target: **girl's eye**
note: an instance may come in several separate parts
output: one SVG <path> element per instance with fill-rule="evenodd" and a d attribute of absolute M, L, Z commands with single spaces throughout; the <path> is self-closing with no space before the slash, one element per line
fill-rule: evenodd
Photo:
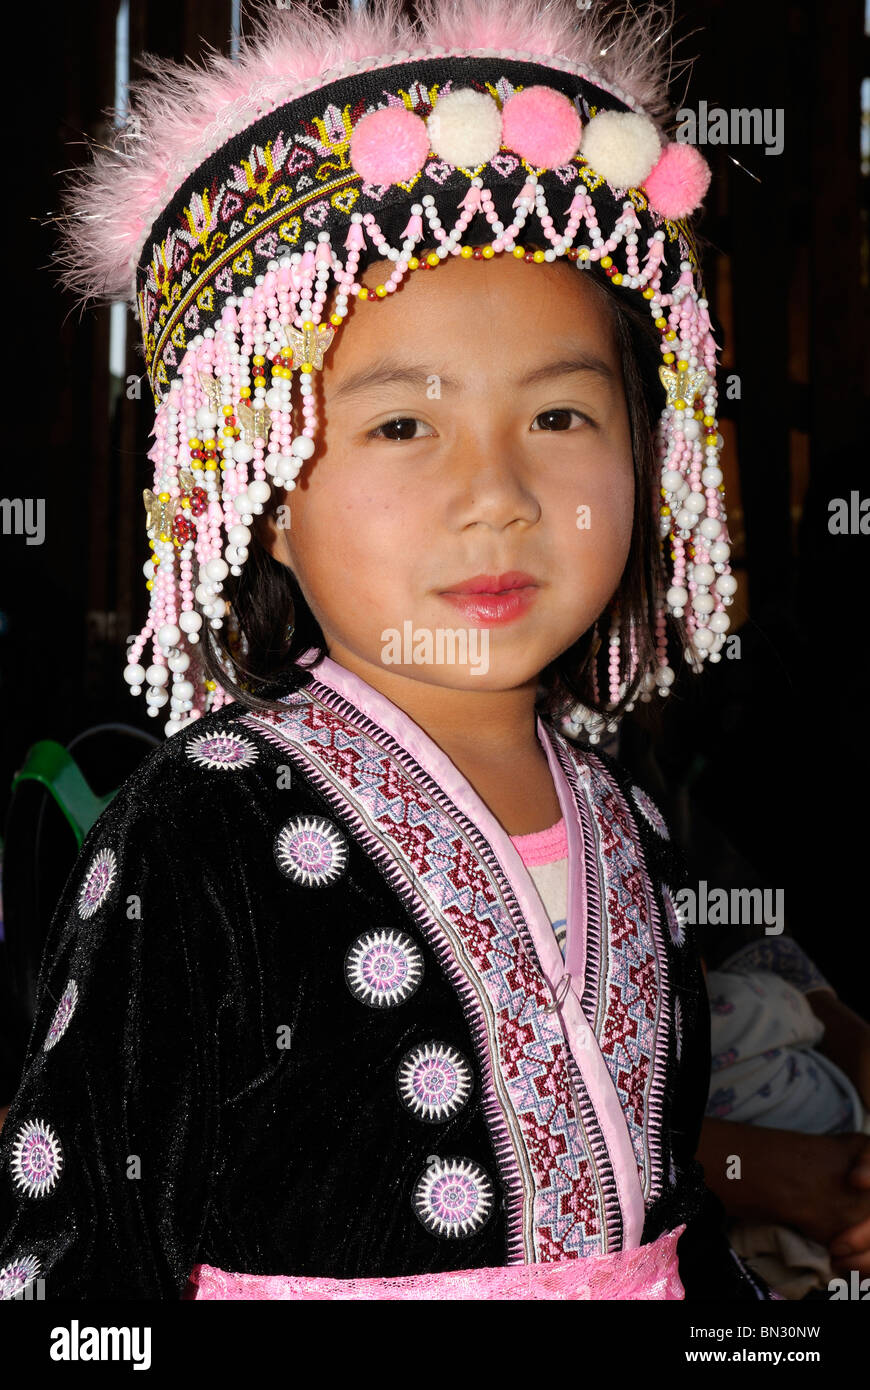
<path fill-rule="evenodd" d="M 562 420 L 573 414 L 590 426 L 594 423 L 588 416 L 573 408 L 553 408 L 540 413 L 534 420 Z M 557 422 L 552 431 L 567 432 L 568 426 Z M 551 425 L 544 428 L 551 432 Z"/>
<path fill-rule="evenodd" d="M 366 436 L 369 439 L 383 438 L 391 442 L 405 442 L 424 436 L 418 436 L 413 432 L 401 432 L 401 427 L 414 426 L 423 422 L 414 417 L 397 417 L 386 422 L 368 432 Z M 398 434 L 384 433 L 395 429 L 400 429 Z"/>

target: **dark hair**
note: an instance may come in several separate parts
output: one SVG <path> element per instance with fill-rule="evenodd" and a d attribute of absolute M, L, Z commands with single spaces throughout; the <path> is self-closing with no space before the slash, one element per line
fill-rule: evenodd
<path fill-rule="evenodd" d="M 636 676 L 608 717 L 617 720 L 638 692 L 644 673 L 654 669 L 656 648 L 656 599 L 667 585 L 658 527 L 660 488 L 656 435 L 666 395 L 657 371 L 661 362 L 660 338 L 645 301 L 637 303 L 637 293 L 617 289 L 596 265 L 581 272 L 607 307 L 616 336 L 630 427 L 635 482 L 632 540 L 620 583 L 604 611 L 584 634 L 540 673 L 537 707 L 543 717 L 555 720 L 577 702 L 602 715 L 608 698 L 608 638 L 611 616 L 616 605 L 624 632 L 629 623 L 633 627 L 638 661 Z M 206 674 L 249 709 L 283 710 L 274 693 L 297 687 L 308 678 L 301 673 L 328 653 L 322 630 L 311 612 L 292 570 L 273 558 L 258 535 L 268 516 L 265 512 L 254 520 L 248 558 L 239 577 L 228 576 L 223 589 L 232 606 L 230 621 L 217 631 L 203 621 L 201 652 Z M 683 623 L 667 615 L 670 639 L 682 649 L 686 637 Z M 630 654 L 626 640 L 621 642 L 620 681 L 628 681 Z M 296 664 L 301 653 L 312 646 L 318 651 L 303 668 Z M 594 699 L 594 676 L 602 697 Z M 575 263 L 566 259 L 565 264 L 577 273 Z M 530 242 L 523 242 L 529 250 L 538 249 Z"/>

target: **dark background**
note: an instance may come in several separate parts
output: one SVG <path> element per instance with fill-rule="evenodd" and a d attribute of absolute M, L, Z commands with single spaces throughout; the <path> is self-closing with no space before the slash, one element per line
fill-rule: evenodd
<path fill-rule="evenodd" d="M 866 900 L 866 702 L 864 681 L 866 536 L 830 534 L 828 502 L 857 490 L 867 497 L 867 173 L 860 164 L 861 80 L 868 67 L 860 1 L 677 0 L 675 59 L 695 59 L 672 87 L 674 106 L 784 109 L 785 147 L 777 157 L 758 146 L 704 146 L 714 176 L 700 230 L 711 244 L 705 259 L 706 291 L 726 336 L 721 370 L 741 377 L 741 400 L 728 401 L 720 384 L 726 494 L 740 596 L 731 611 L 743 656 L 680 682 L 651 735 L 642 720 L 625 724 L 621 751 L 659 792 L 696 874 L 712 885 L 784 889 L 787 925 L 849 1004 L 870 1014 L 861 958 L 870 920 Z M 151 721 L 122 681 L 126 636 L 139 630 L 146 613 L 143 488 L 153 481 L 146 455 L 154 412 L 146 380 L 137 401 L 109 371 L 110 310 L 79 310 L 54 282 L 51 266 L 62 169 L 87 159 L 85 137 L 104 138 L 114 97 L 116 0 L 6 11 L 6 61 L 26 63 L 34 74 L 15 99 L 7 161 L 13 229 L 7 288 L 18 307 L 6 330 L 12 375 L 7 407 L 27 423 L 5 448 L 2 496 L 44 496 L 47 540 L 31 547 L 17 534 L 0 536 L 0 689 L 3 741 L 0 757 L 0 816 L 6 817 L 11 780 L 33 742 L 48 737 L 65 744 L 99 722 L 122 723 L 162 739 L 162 720 Z M 30 792 L 6 824 L 7 918 L 29 909 L 40 932 L 76 855 L 72 834 L 50 804 L 42 812 L 39 855 L 32 854 L 40 794 Z M 205 40 L 229 52 L 232 0 L 131 0 L 131 72 L 142 49 L 174 59 L 200 55 Z M 113 791 L 148 748 L 130 737 L 102 735 L 75 750 L 95 791 Z M 134 320 L 128 315 L 125 379 L 142 371 Z M 708 932 L 708 960 L 721 956 L 721 942 Z"/>

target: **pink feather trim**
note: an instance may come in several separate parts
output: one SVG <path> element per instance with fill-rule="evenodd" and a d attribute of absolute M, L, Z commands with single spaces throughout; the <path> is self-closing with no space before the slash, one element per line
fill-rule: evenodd
<path fill-rule="evenodd" d="M 591 10 L 578 10 L 573 0 L 458 0 L 418 0 L 416 22 L 407 17 L 400 0 L 377 0 L 357 12 L 344 0 L 336 11 L 325 12 L 314 2 L 280 8 L 264 1 L 248 17 L 251 28 L 236 61 L 211 48 L 201 62 L 179 64 L 146 53 L 138 60 L 147 75 L 130 83 L 130 120 L 110 148 L 94 146 L 92 162 L 76 171 L 65 188 L 56 261 L 58 281 L 82 303 L 92 300 L 135 300 L 135 269 L 153 223 L 189 175 L 228 140 L 283 103 L 351 72 L 359 64 L 381 65 L 387 57 L 484 49 L 540 58 L 559 57 L 660 122 L 671 116 L 667 84 L 676 71 L 666 37 L 673 23 L 673 0 L 615 12 L 607 0 L 593 0 Z"/>

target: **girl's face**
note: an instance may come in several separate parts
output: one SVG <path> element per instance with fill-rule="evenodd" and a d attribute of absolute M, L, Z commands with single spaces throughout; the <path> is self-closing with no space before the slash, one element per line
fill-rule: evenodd
<path fill-rule="evenodd" d="M 434 270 L 413 272 L 397 292 L 378 304 L 354 303 L 314 379 L 320 423 L 315 453 L 303 466 L 293 490 L 274 500 L 276 512 L 267 520 L 270 553 L 291 568 L 325 637 L 330 656 L 376 684 L 378 671 L 456 690 L 508 690 L 529 682 L 588 629 L 618 587 L 631 541 L 634 485 L 629 423 L 615 331 L 605 306 L 574 265 L 530 264 L 503 255 L 484 262 L 451 258 Z M 518 572 L 531 577 L 511 617 L 505 600 L 450 600 L 444 595 L 470 579 Z M 370 264 L 362 280 L 372 290 L 392 266 Z M 454 645 L 436 646 L 438 631 L 455 633 Z M 430 636 L 432 656 L 420 640 Z"/>

